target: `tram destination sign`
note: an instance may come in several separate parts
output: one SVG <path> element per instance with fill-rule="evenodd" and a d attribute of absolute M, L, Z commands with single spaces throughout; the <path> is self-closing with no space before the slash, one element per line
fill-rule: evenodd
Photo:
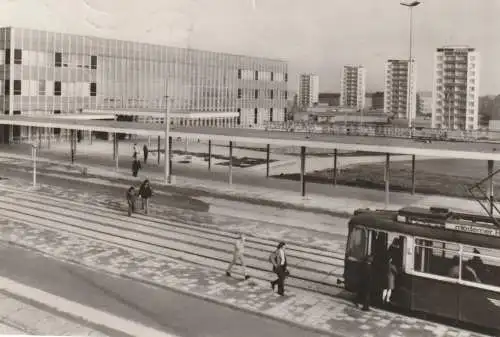
<path fill-rule="evenodd" d="M 500 229 L 493 227 L 490 223 L 477 222 L 463 221 L 451 222 L 447 221 L 443 223 L 441 222 L 432 221 L 428 219 L 417 219 L 413 217 L 398 216 L 397 220 L 401 222 L 405 222 L 413 224 L 429 226 L 430 227 L 444 228 L 450 230 L 471 233 L 481 235 L 489 236 L 500 237 Z"/>
<path fill-rule="evenodd" d="M 446 222 L 448 223 L 445 223 L 445 228 L 447 229 L 464 232 L 473 233 L 475 234 L 491 236 L 500 237 L 500 229 L 494 228 L 491 227 L 491 225 L 487 227 L 475 224 L 450 223 Z"/>

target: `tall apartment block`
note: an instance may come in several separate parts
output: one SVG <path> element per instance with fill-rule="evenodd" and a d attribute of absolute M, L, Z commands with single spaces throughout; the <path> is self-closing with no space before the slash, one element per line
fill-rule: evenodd
<path fill-rule="evenodd" d="M 340 97 L 341 106 L 346 107 L 355 108 L 359 110 L 364 109 L 365 105 L 366 83 L 366 69 L 362 66 L 344 66 L 342 71 L 341 82 L 341 99 Z"/>
<path fill-rule="evenodd" d="M 384 112 L 392 115 L 396 118 L 403 119 L 414 120 L 416 116 L 417 105 L 416 88 L 416 65 L 415 61 L 390 59 L 385 63 L 385 78 L 384 101 Z"/>
<path fill-rule="evenodd" d="M 444 128 L 454 130 L 474 130 L 478 129 L 479 123 L 478 108 L 479 100 L 479 66 L 480 62 L 479 53 L 473 48 L 465 46 L 461 47 L 448 47 L 438 48 L 435 55 L 432 119 L 432 128 Z"/>
<path fill-rule="evenodd" d="M 9 27 L 0 29 L 0 108 L 5 114 L 42 115 L 73 113 L 80 111 L 112 111 L 117 113 L 121 110 L 154 111 L 160 112 L 165 110 L 166 96 L 169 96 L 170 112 L 186 118 L 179 118 L 181 125 L 195 125 L 208 126 L 211 116 L 235 116 L 225 121 L 224 126 L 239 124 L 245 126 L 258 125 L 268 121 L 283 121 L 286 113 L 288 66 L 285 61 L 180 48 L 127 41 Z M 27 136 L 26 128 L 13 127 L 0 130 L 3 141 L 11 141 L 13 137 L 22 138 Z M 193 115 L 197 116 L 193 122 Z"/>
<path fill-rule="evenodd" d="M 319 102 L 319 76 L 312 74 L 301 74 L 299 78 L 299 89 L 298 94 L 299 106 L 302 108 L 312 107 L 315 104 Z"/>

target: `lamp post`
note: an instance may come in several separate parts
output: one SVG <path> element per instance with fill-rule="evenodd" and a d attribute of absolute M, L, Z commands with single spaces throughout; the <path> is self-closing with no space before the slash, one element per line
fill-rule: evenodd
<path fill-rule="evenodd" d="M 33 169 L 33 186 L 35 189 L 36 185 L 36 170 L 37 152 L 37 145 L 34 141 L 32 144 L 32 151 Z"/>
<path fill-rule="evenodd" d="M 407 107 L 408 111 L 407 115 L 408 119 L 408 127 L 410 130 L 410 135 L 412 135 L 413 122 L 411 112 L 412 94 L 411 81 L 413 69 L 412 51 L 413 39 L 413 20 L 412 13 L 413 8 L 421 4 L 421 1 L 414 1 L 410 2 L 401 2 L 400 4 L 408 8 L 409 10 L 410 37 L 409 40 L 409 51 L 408 74 L 408 96 Z"/>
<path fill-rule="evenodd" d="M 165 116 L 165 152 L 164 173 L 164 180 L 165 184 L 170 184 L 171 182 L 170 171 L 169 159 L 170 161 L 170 152 L 169 135 L 170 121 L 169 106 L 168 102 L 169 98 L 168 96 L 169 95 L 165 96 L 166 103 Z M 158 153 L 158 157 L 160 155 L 159 151 Z"/>

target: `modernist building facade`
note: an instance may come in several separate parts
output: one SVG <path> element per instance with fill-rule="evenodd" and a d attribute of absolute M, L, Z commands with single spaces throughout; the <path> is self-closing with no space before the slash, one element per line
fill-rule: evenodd
<path fill-rule="evenodd" d="M 298 103 L 301 108 L 307 108 L 313 106 L 319 102 L 319 76 L 312 74 L 300 74 L 299 79 Z"/>
<path fill-rule="evenodd" d="M 288 66 L 285 61 L 180 48 L 127 41 L 10 27 L 0 29 L 0 106 L 6 114 L 36 115 L 69 114 L 84 111 L 116 112 L 129 110 L 157 112 L 165 111 L 167 101 L 175 122 L 193 126 L 190 116 L 197 116 L 195 122 L 209 120 L 213 115 L 226 126 L 251 126 L 263 124 L 267 121 L 282 121 L 286 113 Z M 4 138 L 26 136 L 27 130 L 20 128 L 11 130 Z M 153 120 L 142 115 L 144 120 Z"/>
<path fill-rule="evenodd" d="M 363 66 L 357 65 L 355 66 L 344 66 L 342 71 L 341 78 L 341 91 L 340 102 L 341 106 L 345 107 L 354 108 L 360 110 L 364 109 L 365 105 L 366 85 L 366 70 Z"/>
<path fill-rule="evenodd" d="M 479 117 L 478 113 L 479 103 L 479 75 L 480 57 L 479 53 L 473 48 L 465 46 L 448 47 L 438 48 L 435 54 L 432 118 L 432 128 L 444 128 L 454 130 L 476 130 L 479 126 Z"/>
<path fill-rule="evenodd" d="M 416 90 L 416 63 L 415 61 L 391 59 L 386 62 L 385 67 L 384 105 L 384 111 L 389 114 L 392 114 L 395 118 L 402 119 L 409 119 L 413 121 L 416 116 L 417 105 Z"/>

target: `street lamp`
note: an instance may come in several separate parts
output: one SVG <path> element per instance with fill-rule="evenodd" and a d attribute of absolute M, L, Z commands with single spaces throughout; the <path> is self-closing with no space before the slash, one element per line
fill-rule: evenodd
<path fill-rule="evenodd" d="M 33 169 L 33 186 L 35 189 L 36 185 L 36 169 L 37 153 L 37 149 L 38 147 L 36 143 L 34 141 L 32 144 L 32 151 Z"/>
<path fill-rule="evenodd" d="M 409 10 L 410 31 L 409 46 L 409 51 L 408 74 L 408 98 L 407 107 L 408 111 L 407 115 L 408 119 L 408 126 L 411 133 L 413 124 L 412 122 L 411 109 L 412 95 L 411 80 L 413 67 L 412 66 L 413 61 L 412 60 L 412 55 L 413 33 L 413 25 L 412 12 L 413 8 L 421 4 L 421 1 L 413 1 L 411 2 L 401 2 L 400 4 L 408 8 Z"/>

